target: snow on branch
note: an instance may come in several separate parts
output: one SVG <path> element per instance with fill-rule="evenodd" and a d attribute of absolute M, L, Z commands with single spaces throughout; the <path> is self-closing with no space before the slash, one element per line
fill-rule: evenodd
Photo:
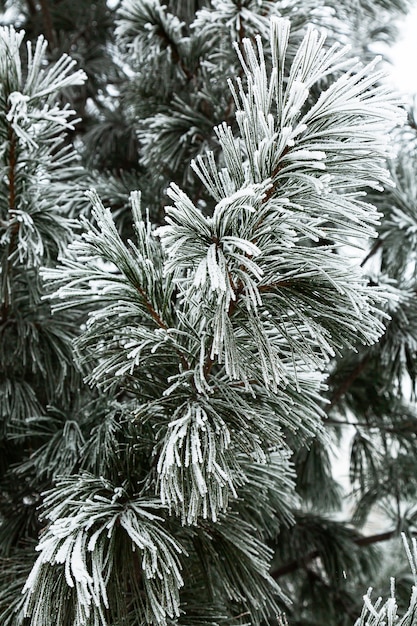
<path fill-rule="evenodd" d="M 141 216 L 138 197 L 132 196 L 136 242 L 123 242 L 109 212 L 91 192 L 96 225 L 84 224 L 86 232 L 71 245 L 72 255 L 63 260 L 61 268 L 47 272 L 57 290 L 57 309 L 95 301 L 99 306 L 90 313 L 86 329 L 76 344 L 82 362 L 90 367 L 87 380 L 94 386 L 129 389 L 141 404 L 135 419 L 155 424 L 157 435 L 154 449 L 159 497 L 186 524 L 195 524 L 200 517 L 217 520 L 235 498 L 245 479 L 238 456 L 247 454 L 257 463 L 267 463 L 273 447 L 285 448 L 281 427 L 289 428 L 301 438 L 321 431 L 319 389 L 328 360 L 343 349 L 376 342 L 383 330 L 381 303 L 387 294 L 369 285 L 360 267 L 354 266 L 339 250 L 340 243 L 372 236 L 379 217 L 375 208 L 362 198 L 367 189 L 390 181 L 385 168 L 388 132 L 402 115 L 389 91 L 379 85 L 380 74 L 371 63 L 366 69 L 347 57 L 347 50 L 336 45 L 326 49 L 325 38 L 313 29 L 308 29 L 287 75 L 283 68 L 290 34 L 289 21 L 272 19 L 268 59 L 261 40 L 244 40 L 239 53 L 245 77 L 231 86 L 236 108 L 237 132 L 224 123 L 216 130 L 222 153 L 218 161 L 212 152 L 195 160 L 192 166 L 214 200 L 214 211 L 206 216 L 192 199 L 174 183 L 167 192 L 173 204 L 166 209 L 166 224 L 155 231 Z"/>

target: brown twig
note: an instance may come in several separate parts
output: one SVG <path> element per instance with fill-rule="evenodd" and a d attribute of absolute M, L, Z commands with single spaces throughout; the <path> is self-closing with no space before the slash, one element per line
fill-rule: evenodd
<path fill-rule="evenodd" d="M 232 317 L 237 307 L 239 299 L 244 289 L 244 284 L 240 281 L 237 287 L 233 287 L 233 281 L 229 275 L 232 284 L 235 297 L 230 303 L 227 316 Z M 259 287 L 259 291 L 265 292 L 277 287 L 286 287 L 291 285 L 291 280 L 283 280 L 267 285 L 263 285 Z M 210 357 L 208 357 L 203 370 L 206 379 L 209 374 L 215 362 L 215 360 Z M 263 204 L 268 201 L 276 190 L 275 185 L 272 184 L 262 201 Z M 271 179 L 274 179 L 282 168 L 282 164 L 280 161 L 271 174 Z M 287 145 L 281 156 L 282 159 L 289 151 L 289 147 Z M 258 228 L 263 221 L 259 219 L 254 228 Z M 256 244 L 256 239 L 254 241 Z"/>
<path fill-rule="evenodd" d="M 370 357 L 369 355 L 366 355 L 359 363 L 356 367 L 351 373 L 342 383 L 336 390 L 333 395 L 330 402 L 325 409 L 325 412 L 328 414 L 335 405 L 337 405 L 340 400 L 346 393 L 352 385 L 368 364 Z"/>
<path fill-rule="evenodd" d="M 30 15 L 32 16 L 36 15 L 37 11 L 36 6 L 34 0 L 26 0 L 26 3 L 28 7 Z"/>
<path fill-rule="evenodd" d="M 165 330 L 169 327 L 165 324 L 160 316 L 154 308 L 148 298 L 146 293 L 140 285 L 136 284 L 135 287 L 141 296 L 144 302 L 146 307 L 152 318 L 159 327 Z"/>
<path fill-rule="evenodd" d="M 295 572 L 301 567 L 305 567 L 308 563 L 317 558 L 320 557 L 320 551 L 316 549 L 311 551 L 301 558 L 290 562 L 278 568 L 271 573 L 271 576 L 276 580 L 281 577 Z M 373 544 L 386 541 L 391 539 L 398 535 L 398 530 L 396 529 L 368 536 L 361 536 L 353 540 L 354 544 L 361 547 L 366 547 Z"/>
<path fill-rule="evenodd" d="M 49 47 L 52 50 L 56 45 L 52 19 L 51 14 L 49 9 L 48 0 L 40 0 L 40 4 L 43 20 L 46 36 L 48 41 Z"/>
<path fill-rule="evenodd" d="M 8 130 L 9 153 L 8 182 L 8 225 L 13 218 L 13 214 L 16 206 L 16 167 L 17 163 L 16 144 L 16 136 L 11 124 Z M 5 254 L 5 267 L 3 273 L 3 283 L 4 281 L 3 292 L 4 296 L 1 308 L 1 321 L 4 322 L 7 320 L 10 304 L 10 297 L 8 280 L 9 268 L 9 259 L 16 246 L 19 228 L 19 224 L 17 221 L 11 231 L 11 234 Z"/>
<path fill-rule="evenodd" d="M 154 308 L 148 298 L 146 293 L 140 285 L 136 284 L 135 287 L 142 298 L 144 302 L 146 308 L 157 325 L 164 330 L 168 330 L 168 327 Z M 176 349 L 179 356 L 184 369 L 189 369 L 189 365 L 183 353 Z"/>
<path fill-rule="evenodd" d="M 168 35 L 165 30 L 161 27 L 156 30 L 156 35 L 165 42 L 168 47 L 170 48 L 172 56 L 172 60 L 175 64 L 179 66 L 184 73 L 187 79 L 187 81 L 191 81 L 194 77 L 194 73 L 185 65 L 184 61 L 181 57 L 179 51 L 178 46 Z"/>
<path fill-rule="evenodd" d="M 287 145 L 284 149 L 280 157 L 280 160 L 274 169 L 271 174 L 271 180 L 274 181 L 274 179 L 279 173 L 283 167 L 282 159 L 289 153 L 290 147 Z M 271 186 L 266 193 L 263 199 L 262 203 L 265 204 L 272 196 L 276 190 L 276 187 L 273 181 Z"/>
<path fill-rule="evenodd" d="M 8 129 L 9 151 L 9 167 L 8 174 L 9 190 L 8 205 L 9 213 L 15 209 L 16 203 L 16 136 L 11 124 Z"/>
<path fill-rule="evenodd" d="M 233 289 L 235 295 L 235 299 L 231 301 L 229 306 L 228 313 L 228 318 L 232 317 L 237 307 L 239 298 L 242 293 L 244 288 L 243 283 L 240 282 L 237 288 Z M 203 369 L 204 378 L 207 379 L 216 360 L 212 358 L 213 357 L 208 356 Z M 210 355 L 211 349 L 212 349 L 213 341 L 212 341 L 210 349 L 209 354 Z"/>
<path fill-rule="evenodd" d="M 378 239 L 374 244 L 369 252 L 365 257 L 360 264 L 360 267 L 364 267 L 364 266 L 367 262 L 379 249 L 382 245 L 383 242 L 382 239 Z"/>

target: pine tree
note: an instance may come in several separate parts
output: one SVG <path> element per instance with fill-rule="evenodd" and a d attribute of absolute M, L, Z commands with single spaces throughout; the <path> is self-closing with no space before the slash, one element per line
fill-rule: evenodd
<path fill-rule="evenodd" d="M 276 2 L 123 0 L 115 12 L 102 3 L 75 3 L 72 22 L 59 1 L 21 4 L 29 44 L 23 49 L 24 32 L 4 27 L 0 34 L 0 123 L 2 147 L 2 255 L 1 382 L 2 456 L 0 515 L 0 622 L 6 626 L 122 626 L 142 624 L 314 624 L 371 626 L 416 624 L 416 543 L 403 544 L 407 573 L 379 601 L 366 588 L 388 582 L 377 577 L 382 558 L 373 545 L 415 528 L 415 436 L 416 308 L 415 126 L 411 112 L 403 130 L 393 130 L 406 116 L 386 85 L 368 43 L 390 37 L 392 11 L 405 11 L 408 3 L 363 2 L 350 20 L 351 3 Z M 349 427 L 352 431 L 351 476 L 356 508 L 353 517 L 337 515 L 342 506 L 341 488 L 333 476 L 330 449 Z M 376 505 L 383 506 L 389 529 L 374 536 L 360 532 Z M 97 55 L 89 71 L 87 61 L 93 13 L 100 33 Z M 73 52 L 87 72 L 75 71 L 65 51 Z M 355 60 L 343 43 L 351 43 L 367 65 Z M 397 159 L 389 148 L 401 145 Z"/>
<path fill-rule="evenodd" d="M 71 217 L 75 207 L 85 204 L 83 193 L 74 187 L 73 179 L 82 175 L 79 159 L 66 138 L 76 122 L 73 109 L 59 103 L 59 96 L 64 89 L 82 84 L 86 79 L 83 71 L 74 71 L 74 62 L 66 55 L 47 68 L 43 68 L 47 44 L 43 37 L 39 38 L 35 46 L 29 45 L 23 55 L 23 33 L 3 26 L 0 33 L 1 113 L 1 314 L 0 399 L 2 460 L 1 464 L 2 484 L 0 539 L 4 556 L 16 558 L 18 571 L 24 571 L 28 563 L 26 541 L 31 549 L 40 529 L 36 508 L 39 504 L 40 492 L 49 485 L 51 469 L 48 465 L 48 456 L 64 424 L 68 439 L 77 444 L 78 430 L 76 422 L 70 420 L 69 407 L 75 404 L 79 390 L 80 376 L 74 363 L 71 341 L 78 334 L 82 316 L 63 313 L 52 317 L 50 304 L 42 300 L 43 290 L 40 274 L 40 267 L 55 264 L 59 253 L 63 253 L 73 234 L 74 221 Z M 32 471 L 27 473 L 24 466 L 32 450 L 36 451 L 31 461 Z M 77 457 L 75 448 L 71 457 Z M 72 446 L 68 440 L 68 453 Z"/>

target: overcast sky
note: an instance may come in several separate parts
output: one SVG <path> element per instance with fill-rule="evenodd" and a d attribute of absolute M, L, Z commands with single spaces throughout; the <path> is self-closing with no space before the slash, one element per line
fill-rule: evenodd
<path fill-rule="evenodd" d="M 405 19 L 401 25 L 401 34 L 396 45 L 391 48 L 389 55 L 394 65 L 391 72 L 394 86 L 402 92 L 417 94 L 417 3 L 415 3 L 415 7 Z"/>

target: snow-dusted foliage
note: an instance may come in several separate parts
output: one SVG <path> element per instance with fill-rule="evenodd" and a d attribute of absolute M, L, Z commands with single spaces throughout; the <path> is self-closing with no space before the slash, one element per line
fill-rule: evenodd
<path fill-rule="evenodd" d="M 285 430 L 297 441 L 322 434 L 322 412 L 318 400 L 323 369 L 332 355 L 359 342 L 372 345 L 383 331 L 378 305 L 384 294 L 368 285 L 361 273 L 338 249 L 351 239 L 373 237 L 379 214 L 363 197 L 364 189 L 390 183 L 383 163 L 388 151 L 387 134 L 401 116 L 390 93 L 378 84 L 381 75 L 372 65 L 364 68 L 347 57 L 347 50 L 336 45 L 326 49 L 325 38 L 312 28 L 307 31 L 287 75 L 284 70 L 290 27 L 288 20 L 272 19 L 269 47 L 272 70 L 268 72 L 261 39 L 245 40 L 238 52 L 244 76 L 230 85 L 236 108 L 236 131 L 224 122 L 216 130 L 222 153 L 219 160 L 210 152 L 194 160 L 193 169 L 216 204 L 211 215 L 205 215 L 191 198 L 174 183 L 167 192 L 174 204 L 166 208 L 166 224 L 155 231 L 141 213 L 139 193 L 131 195 L 136 241 L 123 242 L 109 209 L 105 209 L 95 191 L 90 193 L 95 224 L 84 223 L 85 233 L 74 241 L 61 267 L 44 272 L 55 288 L 54 305 L 57 310 L 96 303 L 77 343 L 77 352 L 90 385 L 114 394 L 124 392 L 137 401 L 128 418 L 139 428 L 152 427 L 152 467 L 145 484 L 151 479 L 166 521 L 172 515 L 194 535 L 207 524 L 221 529 L 248 488 L 248 461 L 275 473 L 275 489 L 293 490 Z M 93 553 L 105 551 L 92 538 L 102 537 L 106 545 L 116 536 L 116 521 L 133 508 L 130 494 L 123 509 L 109 501 L 110 511 L 95 512 L 94 498 L 79 506 L 85 522 L 74 525 L 76 509 L 66 522 L 54 518 L 39 546 L 41 554 L 27 584 L 26 614 L 44 616 L 42 589 L 50 587 L 55 568 L 61 567 L 60 579 L 70 586 L 77 626 L 89 623 L 89 610 L 97 612 L 102 623 L 111 623 L 105 609 L 115 604 L 107 598 L 114 578 L 98 572 Z M 145 580 L 159 574 L 161 587 L 145 612 L 150 623 L 163 624 L 178 611 L 177 594 L 182 584 L 179 561 L 147 568 L 147 549 L 138 529 L 132 540 L 138 553 L 138 576 Z M 258 575 L 271 596 L 279 590 L 267 573 L 268 552 L 259 547 Z M 73 497 L 63 482 L 46 498 L 58 508 Z M 311 91 L 329 74 L 337 76 L 326 89 L 312 98 Z M 240 599 L 239 585 L 246 585 L 246 572 L 226 593 Z M 110 549 L 106 567 L 116 568 Z M 278 475 L 272 454 L 282 459 Z M 171 552 L 178 544 L 165 536 Z M 336 242 L 331 245 L 319 245 L 324 238 Z M 253 594 L 252 608 L 261 606 Z M 178 558 L 185 563 L 185 553 L 180 549 Z M 148 515 L 146 529 L 154 522 Z"/>
<path fill-rule="evenodd" d="M 398 611 L 398 605 L 395 592 L 395 580 L 391 578 L 391 596 L 384 602 L 381 596 L 374 600 L 372 598 L 372 587 L 364 597 L 364 603 L 362 612 L 360 617 L 355 621 L 354 626 L 412 626 L 416 623 L 417 615 L 417 543 L 414 537 L 409 544 L 404 534 L 402 534 L 403 542 L 414 581 L 408 607 L 401 617 Z"/>
<path fill-rule="evenodd" d="M 92 3 L 71 0 L 80 23 L 69 38 L 70 16 L 56 3 L 30 3 L 26 13 L 41 12 L 51 40 L 23 46 L 24 35 L 11 28 L 0 29 L 1 252 L 0 355 L 0 416 L 2 420 L 0 479 L 0 622 L 6 626 L 241 626 L 280 622 L 348 626 L 358 617 L 377 557 L 352 521 L 333 517 L 342 506 L 339 486 L 332 475 L 331 448 L 344 425 L 355 419 L 351 474 L 359 499 L 354 521 L 363 522 L 374 501 L 390 502 L 398 476 L 401 492 L 413 497 L 415 414 L 400 401 L 404 372 L 416 379 L 415 284 L 415 213 L 409 200 L 413 187 L 413 168 L 387 166 L 394 129 L 406 116 L 386 86 L 377 60 L 361 65 L 345 45 L 355 27 L 342 22 L 354 2 L 325 0 L 122 0 L 115 9 L 103 0 Z M 386 603 L 368 594 L 356 626 L 411 626 L 415 620 L 415 590 L 408 609 L 395 589 Z M 357 49 L 375 9 L 386 0 L 360 2 L 369 19 L 355 41 Z M 84 58 L 91 82 L 62 51 L 65 41 L 78 58 Z M 97 26 L 97 46 L 87 46 L 88 14 Z M 416 546 L 406 547 L 414 578 Z M 402 528 L 401 507 L 396 499 L 395 528 Z M 347 612 L 338 615 L 341 597 Z M 406 523 L 414 524 L 411 506 Z M 394 1 L 399 11 L 407 0 Z"/>
<path fill-rule="evenodd" d="M 55 63 L 45 67 L 47 43 L 43 36 L 39 37 L 34 47 L 28 42 L 25 52 L 21 50 L 25 31 L 16 32 L 12 27 L 0 27 L 0 103 L 2 114 L 2 130 L 0 154 L 1 182 L 1 208 L 4 215 L 2 226 L 2 241 L 10 246 L 9 254 L 12 259 L 19 257 L 19 262 L 32 266 L 41 262 L 58 248 L 63 251 L 72 222 L 64 220 L 62 214 L 53 210 L 58 203 L 61 211 L 66 211 L 77 200 L 77 193 L 72 199 L 67 196 L 67 181 L 79 168 L 77 157 L 70 145 L 64 141 L 66 134 L 73 129 L 76 122 L 75 113 L 69 106 L 60 104 L 58 96 L 63 90 L 84 84 L 87 75 L 81 70 L 74 70 L 75 61 L 65 54 Z M 22 68 L 22 55 L 28 58 Z"/>
<path fill-rule="evenodd" d="M 66 587 L 76 597 L 73 626 L 81 626 L 87 623 L 101 624 L 106 622 L 105 613 L 109 606 L 109 593 L 107 587 L 113 587 L 115 593 L 129 581 L 134 585 L 136 570 L 143 571 L 144 597 L 139 592 L 140 579 L 136 581 L 137 601 L 149 624 L 165 622 L 166 615 L 174 617 L 179 615 L 179 601 L 178 590 L 183 584 L 178 557 L 184 550 L 164 529 L 160 522 L 164 520 L 158 514 L 161 503 L 145 500 L 127 501 L 127 494 L 121 487 L 115 488 L 103 479 L 99 480 L 88 476 L 78 478 L 70 478 L 58 483 L 57 489 L 65 491 L 67 497 L 63 502 L 57 491 L 47 494 L 44 503 L 48 510 L 47 518 L 50 523 L 37 548 L 40 554 L 26 582 L 24 591 L 28 591 L 23 612 L 31 615 L 32 622 L 41 626 L 45 626 L 50 622 L 51 607 L 56 601 L 56 585 L 62 591 Z M 72 598 L 64 593 L 66 600 L 57 604 L 57 622 L 64 624 Z M 117 562 L 108 555 L 114 550 L 118 550 L 118 556 L 123 562 L 123 568 L 116 568 Z M 52 571 L 55 583 L 51 584 L 50 568 L 57 565 L 61 567 Z"/>

